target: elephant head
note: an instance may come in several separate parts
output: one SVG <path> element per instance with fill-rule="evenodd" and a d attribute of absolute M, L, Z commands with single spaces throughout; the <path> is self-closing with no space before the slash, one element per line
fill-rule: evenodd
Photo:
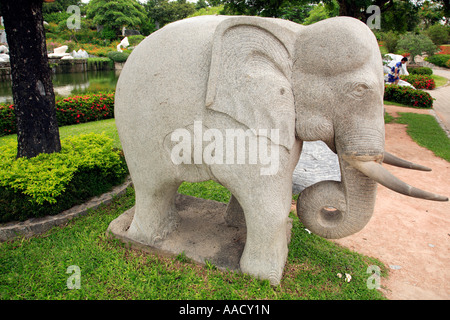
<path fill-rule="evenodd" d="M 373 212 L 375 202 L 377 183 L 404 194 L 429 200 L 447 201 L 447 198 L 411 187 L 390 174 L 381 164 L 385 158 L 390 164 L 422 170 L 428 169 L 397 158 L 384 152 L 384 120 L 383 97 L 384 89 L 383 66 L 377 42 L 371 30 L 363 23 L 353 18 L 343 17 L 328 19 L 309 26 L 301 26 L 284 20 L 238 17 L 222 21 L 216 30 L 213 41 L 211 64 L 205 105 L 210 109 L 229 115 L 242 124 L 253 129 L 280 129 L 279 144 L 290 151 L 295 142 L 322 140 L 338 155 L 341 173 L 341 182 L 323 181 L 309 187 L 300 194 L 297 204 L 299 218 L 310 231 L 327 238 L 341 238 L 359 231 L 367 224 Z"/>

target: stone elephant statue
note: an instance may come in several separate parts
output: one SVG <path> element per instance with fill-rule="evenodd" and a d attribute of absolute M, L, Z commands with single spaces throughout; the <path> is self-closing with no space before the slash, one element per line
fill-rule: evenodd
<path fill-rule="evenodd" d="M 127 234 L 130 239 L 150 246 L 176 229 L 179 222 L 174 204 L 174 198 L 181 183 L 214 180 L 226 187 L 232 194 L 225 218 L 230 224 L 244 222 L 247 228 L 246 243 L 240 261 L 241 271 L 279 284 L 288 252 L 288 223 L 292 197 L 292 175 L 301 153 L 303 141 L 322 140 L 339 157 L 342 182 L 322 181 L 305 189 L 298 198 L 298 215 L 308 229 L 322 237 L 331 238 L 345 237 L 362 229 L 370 219 L 374 208 L 377 182 L 395 191 L 415 197 L 443 201 L 447 198 L 411 187 L 388 173 L 380 164 L 385 160 L 397 165 L 417 169 L 427 169 L 395 157 L 384 150 L 383 67 L 377 41 L 369 28 L 358 20 L 346 17 L 330 18 L 307 27 L 281 19 L 238 16 L 203 16 L 183 20 L 168 25 L 149 36 L 135 48 L 124 66 L 117 84 L 115 100 L 115 117 L 119 135 L 136 194 L 135 213 Z"/>

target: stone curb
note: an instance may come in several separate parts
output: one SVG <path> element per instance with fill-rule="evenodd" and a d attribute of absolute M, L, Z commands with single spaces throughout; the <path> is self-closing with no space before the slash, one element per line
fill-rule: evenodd
<path fill-rule="evenodd" d="M 97 197 L 92 198 L 85 203 L 73 207 L 57 215 L 43 217 L 41 218 L 32 218 L 22 222 L 10 222 L 0 225 L 0 242 L 8 241 L 16 238 L 23 237 L 28 238 L 37 235 L 45 233 L 53 227 L 62 225 L 74 218 L 85 215 L 91 210 L 97 209 L 100 205 L 111 203 L 114 197 L 125 194 L 127 188 L 132 185 L 131 178 L 128 176 L 123 184 L 115 187 L 109 192 L 103 194 Z"/>

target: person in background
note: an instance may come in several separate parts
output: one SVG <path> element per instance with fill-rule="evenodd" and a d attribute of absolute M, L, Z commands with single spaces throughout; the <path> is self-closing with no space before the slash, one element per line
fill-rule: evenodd
<path fill-rule="evenodd" d="M 404 64 L 409 60 L 405 57 L 404 57 L 391 68 L 391 71 L 388 76 L 388 82 L 397 85 L 400 79 L 399 74 L 399 73 L 403 63 Z"/>

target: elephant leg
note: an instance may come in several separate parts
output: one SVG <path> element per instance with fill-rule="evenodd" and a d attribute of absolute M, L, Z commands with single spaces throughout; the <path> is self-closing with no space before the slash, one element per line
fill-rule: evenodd
<path fill-rule="evenodd" d="M 237 227 L 241 226 L 245 226 L 245 221 L 244 212 L 241 206 L 235 196 L 232 195 L 226 209 L 225 216 L 224 215 L 225 220 L 229 226 Z"/>
<path fill-rule="evenodd" d="M 288 252 L 288 240 L 289 236 L 287 233 L 289 221 L 290 201 L 284 201 L 283 198 L 291 199 L 290 193 L 285 197 L 267 197 L 271 193 L 263 192 L 258 194 L 244 195 L 241 197 L 239 202 L 242 206 L 244 212 L 247 229 L 247 235 L 245 247 L 240 262 L 241 271 L 264 279 L 268 279 L 272 285 L 277 285 L 280 283 Z"/>
<path fill-rule="evenodd" d="M 134 240 L 148 245 L 152 245 L 159 240 L 163 239 L 178 226 L 179 218 L 174 202 L 176 193 L 180 183 L 172 183 L 148 184 L 135 184 L 136 198 L 135 211 L 133 220 L 127 232 L 129 237 Z"/>

